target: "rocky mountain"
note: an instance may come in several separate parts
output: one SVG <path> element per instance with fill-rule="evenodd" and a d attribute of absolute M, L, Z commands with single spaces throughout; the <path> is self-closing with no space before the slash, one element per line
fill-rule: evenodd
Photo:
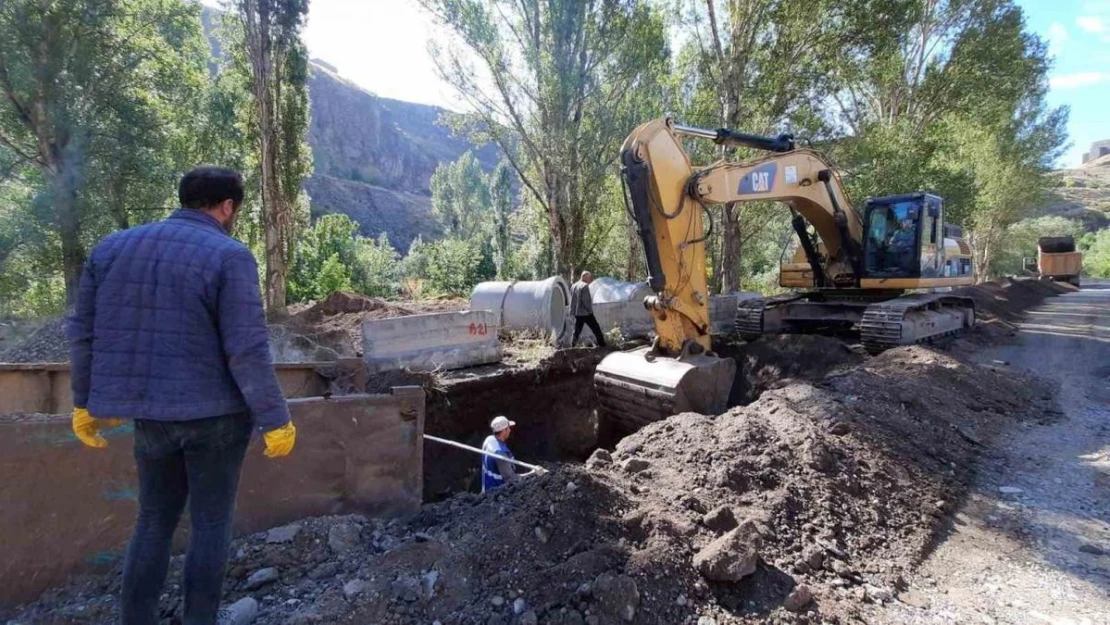
<path fill-rule="evenodd" d="M 1054 173 L 1060 183 L 1041 212 L 1048 215 L 1057 215 L 1081 221 L 1087 231 L 1094 231 L 1110 226 L 1110 155 L 1088 161 L 1075 169 L 1059 170 Z"/>
<path fill-rule="evenodd" d="M 314 217 L 330 213 L 344 213 L 359 223 L 361 235 L 375 237 L 385 231 L 395 248 L 404 252 L 415 236 L 434 237 L 440 234 L 438 225 L 431 216 L 430 179 L 439 163 L 456 159 L 472 148 L 484 168 L 493 169 L 499 156 L 493 146 L 478 147 L 454 136 L 438 122 L 443 110 L 432 106 L 381 98 L 340 77 L 333 67 L 314 60 L 309 84 L 310 108 L 309 142 L 313 151 L 315 174 L 305 183 Z"/>
<path fill-rule="evenodd" d="M 384 231 L 396 249 L 404 253 L 417 235 L 433 238 L 441 233 L 431 213 L 430 179 L 439 163 L 454 160 L 468 150 L 474 150 L 482 166 L 491 171 L 498 161 L 497 149 L 491 145 L 477 146 L 455 136 L 437 121 L 445 110 L 433 106 L 382 98 L 341 77 L 335 67 L 317 59 L 310 63 L 309 97 L 310 101 L 310 120 L 308 140 L 313 152 L 314 174 L 304 185 L 310 197 L 312 218 L 331 213 L 344 213 L 359 223 L 361 235 L 375 238 Z M 202 10 L 202 24 L 208 37 L 214 60 L 223 56 L 219 40 L 213 35 L 220 12 L 205 6 Z"/>

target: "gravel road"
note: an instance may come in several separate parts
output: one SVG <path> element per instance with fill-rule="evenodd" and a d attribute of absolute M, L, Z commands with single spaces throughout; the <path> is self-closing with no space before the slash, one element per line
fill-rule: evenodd
<path fill-rule="evenodd" d="M 1055 298 L 1028 312 L 1014 343 L 985 350 L 977 358 L 995 367 L 1027 369 L 1060 383 L 1063 418 L 1053 424 L 1021 426 L 1002 439 L 979 474 L 977 486 L 954 517 L 950 532 L 923 563 L 900 602 L 872 608 L 867 622 L 1035 625 L 1110 625 L 1110 281 L 1093 282 L 1078 292 Z"/>

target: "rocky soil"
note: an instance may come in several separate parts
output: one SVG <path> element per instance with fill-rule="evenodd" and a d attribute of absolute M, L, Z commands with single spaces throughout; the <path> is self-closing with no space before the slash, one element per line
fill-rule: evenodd
<path fill-rule="evenodd" d="M 288 528 L 235 541 L 226 600 L 252 596 L 261 603 L 257 623 L 357 622 L 362 623 L 788 623 L 855 622 L 865 602 L 889 602 L 905 589 L 905 575 L 929 552 L 950 511 L 965 495 L 983 448 L 1002 430 L 1018 422 L 1042 422 L 1056 414 L 1053 388 L 1033 379 L 964 362 L 924 347 L 893 349 L 854 368 L 840 369 L 816 383 L 801 381 L 765 392 L 755 403 L 715 417 L 683 413 L 625 438 L 614 453 L 599 451 L 583 466 L 565 466 L 484 497 L 465 493 L 428 507 L 406 523 L 350 518 L 308 519 Z M 119 573 L 79 580 L 12 615 L 13 622 L 109 622 L 115 615 Z M 165 603 L 166 622 L 173 622 L 182 562 L 176 559 Z"/>

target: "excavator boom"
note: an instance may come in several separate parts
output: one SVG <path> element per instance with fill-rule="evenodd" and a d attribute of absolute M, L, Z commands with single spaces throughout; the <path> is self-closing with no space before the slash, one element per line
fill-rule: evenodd
<path fill-rule="evenodd" d="M 603 439 L 678 412 L 691 411 L 713 414 L 724 411 L 736 369 L 735 361 L 714 355 L 710 335 L 705 243 L 713 221 L 706 219 L 707 205 L 755 201 L 786 203 L 793 215 L 792 225 L 799 239 L 801 259 L 782 268 L 780 281 L 811 290 L 779 297 L 744 301 L 737 312 L 736 327 L 744 339 L 775 332 L 859 328 L 864 346 L 873 351 L 954 333 L 975 323 L 972 300 L 943 293 L 919 293 L 903 297 L 905 290 L 947 288 L 973 283 L 970 248 L 943 223 L 943 201 L 935 195 L 918 193 L 869 199 L 862 214 L 852 206 L 834 170 L 818 151 L 797 147 L 790 136 L 765 137 L 724 129 L 710 130 L 678 125 L 666 117 L 645 123 L 634 130 L 622 145 L 621 164 L 632 215 L 645 252 L 652 294 L 643 303 L 654 319 L 656 337 L 652 347 L 608 356 L 598 365 L 595 383 L 601 406 Z M 719 144 L 767 151 L 768 156 L 745 162 L 723 161 L 694 168 L 681 144 L 680 136 L 712 140 Z"/>

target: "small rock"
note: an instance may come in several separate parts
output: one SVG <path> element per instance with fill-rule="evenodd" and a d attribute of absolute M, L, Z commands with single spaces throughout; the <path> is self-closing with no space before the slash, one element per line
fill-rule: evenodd
<path fill-rule="evenodd" d="M 284 526 L 270 529 L 267 533 L 265 541 L 269 544 L 282 544 L 292 542 L 301 530 L 301 524 L 291 524 Z"/>
<path fill-rule="evenodd" d="M 593 586 L 593 593 L 602 612 L 630 623 L 635 619 L 636 611 L 640 602 L 640 594 L 635 582 L 630 576 L 615 576 L 604 574 L 597 578 Z"/>
<path fill-rule="evenodd" d="M 867 598 L 877 603 L 884 603 L 892 601 L 893 595 L 889 589 L 877 587 L 868 584 L 865 588 Z"/>
<path fill-rule="evenodd" d="M 328 545 L 334 553 L 341 555 L 346 554 L 357 546 L 360 540 L 360 530 L 358 526 L 352 523 L 340 523 L 331 527 L 328 534 Z"/>
<path fill-rule="evenodd" d="M 521 615 L 518 621 L 520 625 L 538 625 L 538 617 L 534 611 L 528 611 Z"/>
<path fill-rule="evenodd" d="M 793 570 L 796 574 L 803 575 L 811 572 L 811 568 L 808 563 L 804 560 L 798 559 L 793 565 Z"/>
<path fill-rule="evenodd" d="M 566 488 L 567 491 L 572 493 L 576 491 L 578 488 L 577 484 L 572 481 L 567 483 Z"/>
<path fill-rule="evenodd" d="M 580 584 L 576 590 L 576 595 L 581 598 L 589 598 L 592 594 L 593 589 L 591 584 L 589 582 L 585 582 Z"/>
<path fill-rule="evenodd" d="M 527 606 L 525 600 L 522 598 L 516 598 L 513 603 L 513 610 L 514 614 L 518 615 L 522 615 L 525 611 Z"/>
<path fill-rule="evenodd" d="M 752 530 L 750 522 L 729 532 L 715 540 L 696 554 L 693 560 L 694 565 L 708 581 L 735 582 L 755 572 L 759 558 L 758 545 L 758 535 Z"/>
<path fill-rule="evenodd" d="M 727 506 L 720 506 L 705 514 L 702 519 L 702 523 L 708 528 L 719 533 L 727 532 L 737 527 L 738 523 L 731 507 Z"/>
<path fill-rule="evenodd" d="M 273 582 L 279 578 L 277 568 L 269 567 L 256 571 L 249 576 L 244 586 L 244 590 L 254 590 Z"/>
<path fill-rule="evenodd" d="M 786 610 L 793 612 L 801 612 L 812 602 L 813 598 L 812 592 L 806 585 L 799 585 L 790 593 L 784 601 L 783 606 Z"/>
<path fill-rule="evenodd" d="M 687 605 L 688 601 L 687 597 L 684 595 L 679 595 L 676 600 L 676 604 L 680 607 L 684 607 Z"/>
<path fill-rule="evenodd" d="M 369 584 L 367 581 L 359 579 L 353 579 L 344 584 L 343 591 L 344 596 L 349 600 L 364 592 L 369 588 Z"/>
<path fill-rule="evenodd" d="M 921 609 L 929 609 L 929 602 L 927 598 L 920 593 L 911 590 L 898 594 L 897 599 L 901 602 L 907 605 Z"/>
<path fill-rule="evenodd" d="M 1098 546 L 1092 544 L 1086 543 L 1082 543 L 1078 548 L 1079 551 L 1085 553 L 1100 556 L 1107 555 L 1107 551 Z"/>
<path fill-rule="evenodd" d="M 843 421 L 839 421 L 832 424 L 828 430 L 830 434 L 839 436 L 847 434 L 851 432 L 851 425 L 848 423 Z"/>
<path fill-rule="evenodd" d="M 610 465 L 612 462 L 612 456 L 607 450 L 599 448 L 593 452 L 586 462 L 587 468 L 591 469 L 603 466 Z"/>
<path fill-rule="evenodd" d="M 423 593 L 426 598 L 432 598 L 435 594 L 437 584 L 440 575 L 437 570 L 430 571 L 422 577 L 422 587 Z"/>
<path fill-rule="evenodd" d="M 1010 486 L 1002 486 L 997 489 L 1002 494 L 1019 494 L 1023 492 L 1021 488 Z"/>
<path fill-rule="evenodd" d="M 495 607 L 499 608 L 505 606 L 505 599 L 498 595 L 496 595 L 491 598 L 491 604 Z"/>
<path fill-rule="evenodd" d="M 535 537 L 543 544 L 547 544 L 550 539 L 550 532 L 545 528 L 541 526 L 536 526 L 534 529 Z"/>
<path fill-rule="evenodd" d="M 309 579 L 316 580 L 335 576 L 338 573 L 339 567 L 336 562 L 324 562 L 316 567 L 311 571 L 308 574 Z"/>
<path fill-rule="evenodd" d="M 823 567 L 825 559 L 824 552 L 819 549 L 815 549 L 806 556 L 806 563 L 812 570 L 817 571 L 821 570 Z"/>
<path fill-rule="evenodd" d="M 716 625 L 716 620 L 708 616 L 698 617 L 697 625 Z"/>
<path fill-rule="evenodd" d="M 218 618 L 220 625 L 248 625 L 256 618 L 259 608 L 258 602 L 253 597 L 245 597 L 222 609 L 221 608 Z"/>
<path fill-rule="evenodd" d="M 649 461 L 639 458 L 631 458 L 622 463 L 622 470 L 628 473 L 639 473 L 651 467 L 651 463 Z"/>

